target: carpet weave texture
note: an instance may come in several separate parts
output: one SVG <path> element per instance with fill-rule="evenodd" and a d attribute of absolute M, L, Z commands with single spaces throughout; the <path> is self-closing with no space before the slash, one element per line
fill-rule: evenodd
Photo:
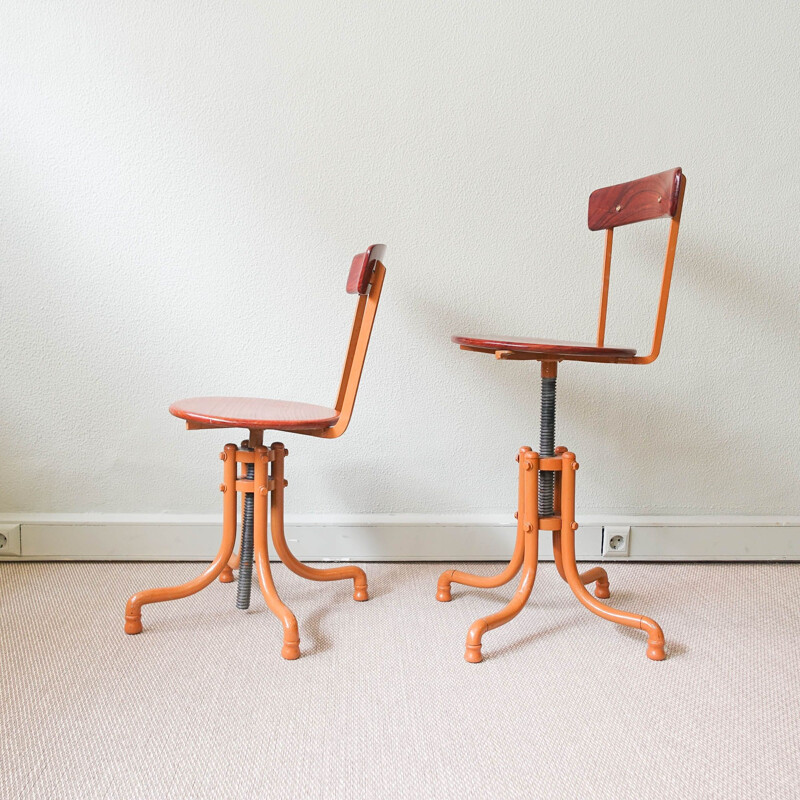
<path fill-rule="evenodd" d="M 435 602 L 436 576 L 450 565 L 489 575 L 502 568 L 496 564 L 366 564 L 372 600 L 354 603 L 349 582 L 314 584 L 273 565 L 278 592 L 299 618 L 302 657 L 294 663 L 280 659 L 281 629 L 258 595 L 247 613 L 234 608 L 235 586 L 216 583 L 194 597 L 143 608 L 144 634 L 131 637 L 122 633 L 126 597 L 139 589 L 180 583 L 202 572 L 200 564 L 150 563 L 0 563 L 0 799 L 146 800 L 160 798 L 358 799 L 541 798 L 750 798 L 762 800 L 800 798 L 800 564 L 610 564 L 611 603 L 655 618 L 667 637 L 667 660 L 658 664 L 645 659 L 646 635 L 597 618 L 579 604 L 550 564 L 542 564 L 530 603 L 513 622 L 484 636 L 484 663 L 475 666 L 462 660 L 466 630 L 474 619 L 501 608 L 516 584 L 491 591 L 454 586 L 452 603 Z"/>

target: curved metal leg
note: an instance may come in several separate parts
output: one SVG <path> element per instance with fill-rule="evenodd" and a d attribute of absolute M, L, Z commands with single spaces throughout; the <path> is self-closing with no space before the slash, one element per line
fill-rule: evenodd
<path fill-rule="evenodd" d="M 524 454 L 531 451 L 531 447 L 521 447 L 517 459 L 519 466 L 517 532 L 514 550 L 509 563 L 503 571 L 494 576 L 480 576 L 453 569 L 443 572 L 438 579 L 436 599 L 441 602 L 448 602 L 452 599 L 451 590 L 451 583 L 456 583 L 478 588 L 496 588 L 509 582 L 518 574 L 523 563 L 525 543 L 521 510 L 523 505 L 523 483 L 522 476 Z"/>
<path fill-rule="evenodd" d="M 518 513 L 520 526 L 524 536 L 524 551 L 522 573 L 519 586 L 516 593 L 506 607 L 499 612 L 477 620 L 472 624 L 467 634 L 465 658 L 469 663 L 478 663 L 482 661 L 482 638 L 485 633 L 504 624 L 514 618 L 522 609 L 530 596 L 535 580 L 538 562 L 538 454 L 530 452 L 524 455 L 520 454 L 520 475 L 523 486 L 523 502 Z"/>
<path fill-rule="evenodd" d="M 239 550 L 231 556 L 227 564 L 223 569 L 219 577 L 220 583 L 233 583 L 235 578 L 232 570 L 238 570 L 241 562 L 242 538 L 239 539 Z M 240 504 L 240 510 L 241 518 L 244 519 L 245 503 L 245 497 L 242 493 Z M 248 442 L 243 442 L 244 446 Z M 243 478 L 247 476 L 239 476 Z"/>
<path fill-rule="evenodd" d="M 254 555 L 261 591 L 267 605 L 283 626 L 283 645 L 281 654 L 284 659 L 293 660 L 300 657 L 298 625 L 295 616 L 279 597 L 272 578 L 269 562 L 267 535 L 267 496 L 268 492 L 267 455 L 267 447 L 259 446 L 255 448 L 254 493 Z"/>
<path fill-rule="evenodd" d="M 610 588 L 607 574 L 605 569 L 601 567 L 596 567 L 579 574 L 581 582 L 585 585 L 595 582 L 595 597 L 603 599 L 610 598 Z M 560 531 L 553 531 L 553 545 L 554 561 L 558 572 L 561 578 L 566 581 L 562 560 Z M 555 473 L 554 486 L 555 490 L 554 501 L 554 513 L 558 516 L 561 512 L 561 471 Z M 566 447 L 560 446 L 555 448 L 554 455 L 561 456 L 568 451 Z"/>
<path fill-rule="evenodd" d="M 610 586 L 606 570 L 601 567 L 595 567 L 577 575 L 584 586 L 595 582 L 595 597 L 602 599 L 606 599 L 610 597 Z M 553 551 L 555 564 L 559 574 L 565 582 L 567 578 L 564 571 L 562 554 L 561 549 L 561 535 L 560 531 L 553 531 Z"/>
<path fill-rule="evenodd" d="M 128 634 L 137 634 L 142 632 L 141 609 L 143 605 L 153 603 L 183 598 L 198 592 L 210 584 L 222 572 L 232 553 L 236 537 L 236 445 L 226 444 L 224 450 L 224 482 L 221 486 L 224 496 L 223 539 L 217 555 L 214 560 L 201 576 L 178 586 L 145 590 L 132 595 L 129 599 L 126 606 L 124 631 Z"/>
<path fill-rule="evenodd" d="M 574 532 L 578 527 L 574 519 L 575 472 L 578 467 L 573 453 L 562 453 L 562 517 L 561 545 L 565 578 L 573 592 L 583 605 L 597 615 L 619 624 L 644 630 L 648 635 L 647 658 L 657 661 L 665 659 L 663 631 L 655 621 L 647 617 L 615 609 L 599 601 L 588 592 L 578 572 L 575 557 Z"/>
<path fill-rule="evenodd" d="M 274 483 L 271 501 L 271 522 L 273 543 L 279 556 L 288 569 L 300 576 L 315 581 L 331 581 L 352 579 L 354 584 L 353 598 L 357 601 L 368 601 L 367 579 L 363 569 L 353 565 L 323 569 L 311 567 L 300 562 L 290 550 L 285 538 L 284 521 L 284 459 L 287 452 L 282 443 L 272 443 L 274 458 L 272 469 L 272 476 Z"/>

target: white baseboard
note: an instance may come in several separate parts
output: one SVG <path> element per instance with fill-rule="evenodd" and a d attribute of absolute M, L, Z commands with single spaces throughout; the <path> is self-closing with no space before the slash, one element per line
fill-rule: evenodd
<path fill-rule="evenodd" d="M 514 545 L 515 521 L 508 515 L 364 515 L 311 515 L 287 517 L 286 533 L 294 553 L 305 561 L 506 561 Z M 0 549 L 0 561 L 103 560 L 134 561 L 208 560 L 216 553 L 220 538 L 221 518 L 215 515 L 70 514 L 0 514 L 0 524 L 20 533 L 7 536 L 6 555 Z M 601 561 L 602 525 L 630 525 L 630 556 L 612 560 L 647 561 L 800 561 L 800 517 L 697 516 L 626 516 L 580 517 L 575 548 L 580 561 Z M 552 560 L 550 536 L 546 532 L 540 536 L 542 560 Z"/>

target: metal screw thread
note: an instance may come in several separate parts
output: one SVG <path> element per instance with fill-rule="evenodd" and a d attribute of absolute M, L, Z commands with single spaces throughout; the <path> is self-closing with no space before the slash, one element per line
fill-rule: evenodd
<path fill-rule="evenodd" d="M 243 610 L 248 609 L 250 604 L 254 550 L 253 529 L 253 493 L 247 491 L 244 496 L 244 508 L 241 532 L 240 564 L 238 573 L 236 607 Z M 247 463 L 246 480 L 254 480 L 254 463 Z"/>
<path fill-rule="evenodd" d="M 543 377 L 541 388 L 541 404 L 539 454 L 542 458 L 554 457 L 556 382 L 556 377 Z M 554 473 L 550 471 L 540 471 L 538 483 L 538 510 L 540 516 L 552 516 L 554 512 Z"/>

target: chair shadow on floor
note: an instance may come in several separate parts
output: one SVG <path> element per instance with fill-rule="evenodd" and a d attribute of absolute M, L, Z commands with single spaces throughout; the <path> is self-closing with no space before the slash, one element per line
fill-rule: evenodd
<path fill-rule="evenodd" d="M 344 609 L 346 613 L 357 613 L 361 610 L 352 606 L 366 606 L 364 612 L 368 610 L 370 603 L 392 593 L 391 582 L 386 580 L 392 576 L 383 573 L 381 583 L 369 583 L 369 599 L 365 604 L 354 603 L 348 582 L 331 582 L 329 595 L 322 597 L 319 592 L 319 586 L 311 585 L 304 581 L 288 585 L 281 579 L 282 595 L 287 596 L 287 604 L 291 607 L 304 604 L 308 598 L 323 602 L 310 611 L 299 613 L 298 618 L 301 641 L 301 657 L 309 657 L 324 653 L 332 647 L 333 641 L 324 631 L 324 620 L 332 611 Z M 254 610 L 260 614 L 264 613 L 271 618 L 271 613 L 265 605 L 259 603 Z M 321 568 L 332 565 L 328 562 L 305 562 L 310 565 Z M 349 561 L 341 563 L 353 564 L 364 568 L 364 564 Z M 272 562 L 273 571 L 277 565 L 280 570 L 281 564 Z"/>

